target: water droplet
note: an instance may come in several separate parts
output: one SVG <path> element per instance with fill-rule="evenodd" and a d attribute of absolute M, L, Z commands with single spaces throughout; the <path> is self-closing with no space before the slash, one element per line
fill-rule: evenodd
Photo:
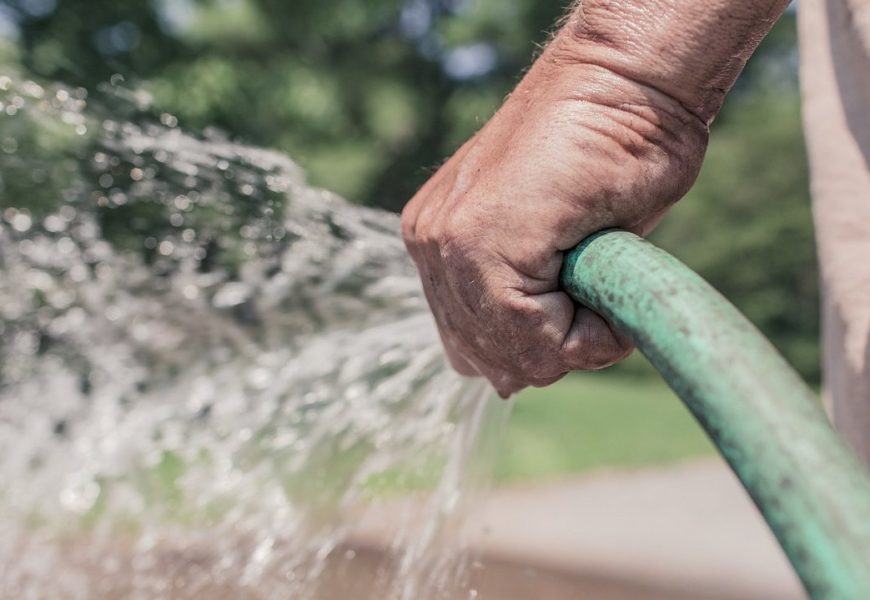
<path fill-rule="evenodd" d="M 75 243 L 68 237 L 61 237 L 56 243 L 57 252 L 63 255 L 70 254 L 75 250 Z"/>
<path fill-rule="evenodd" d="M 77 264 L 71 267 L 69 273 L 69 278 L 74 282 L 80 283 L 87 280 L 89 275 L 87 267 L 83 264 Z"/>
<path fill-rule="evenodd" d="M 66 229 L 67 224 L 65 220 L 61 217 L 57 215 L 49 215 L 44 219 L 43 224 L 44 228 L 48 231 L 54 233 L 60 232 Z"/>
<path fill-rule="evenodd" d="M 25 232 L 29 230 L 32 224 L 32 220 L 29 214 L 22 212 L 18 212 L 11 220 L 11 224 L 14 229 L 19 232 Z"/>
<path fill-rule="evenodd" d="M 199 290 L 194 284 L 188 284 L 183 287 L 182 291 L 182 295 L 189 300 L 193 300 L 197 298 L 199 294 Z"/>
<path fill-rule="evenodd" d="M 217 308 L 228 308 L 242 304 L 249 298 L 251 291 L 247 285 L 239 282 L 230 282 L 221 287 L 212 299 L 212 304 Z"/>
<path fill-rule="evenodd" d="M 33 81 L 27 80 L 22 85 L 22 90 L 28 95 L 35 98 L 42 98 L 44 94 L 44 89 L 40 85 Z"/>
<path fill-rule="evenodd" d="M 16 139 L 11 137 L 3 138 L 2 144 L 0 144 L 0 148 L 7 154 L 11 154 L 15 153 L 18 149 L 18 143 Z"/>
<path fill-rule="evenodd" d="M 92 480 L 84 480 L 86 481 L 77 482 L 65 488 L 60 495 L 60 501 L 63 507 L 72 512 L 79 513 L 84 513 L 91 509 L 100 494 L 100 487 L 98 483 Z"/>
<path fill-rule="evenodd" d="M 248 371 L 246 379 L 248 384 L 255 389 L 262 390 L 267 387 L 271 379 L 271 373 L 267 368 L 261 367 L 256 367 Z"/>
<path fill-rule="evenodd" d="M 160 122 L 164 125 L 168 127 L 173 128 L 177 126 L 179 120 L 175 116 L 168 113 L 164 113 L 160 115 Z"/>

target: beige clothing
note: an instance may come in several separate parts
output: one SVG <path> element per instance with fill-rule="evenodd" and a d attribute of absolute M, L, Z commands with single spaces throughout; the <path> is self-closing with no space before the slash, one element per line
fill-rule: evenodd
<path fill-rule="evenodd" d="M 800 7 L 801 70 L 805 128 L 808 145 L 818 244 L 822 275 L 824 372 L 826 401 L 834 423 L 870 466 L 870 0 L 802 0 Z"/>

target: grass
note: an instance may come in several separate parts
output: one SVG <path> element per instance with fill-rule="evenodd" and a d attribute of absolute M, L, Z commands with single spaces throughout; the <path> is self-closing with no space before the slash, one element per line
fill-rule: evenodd
<path fill-rule="evenodd" d="M 628 468 L 656 465 L 694 457 L 714 456 L 715 450 L 691 415 L 663 382 L 655 376 L 606 372 L 573 374 L 549 388 L 528 390 L 519 396 L 496 462 L 496 481 L 502 482 L 550 480 L 607 467 Z"/>
<path fill-rule="evenodd" d="M 520 394 L 503 435 L 484 436 L 496 445 L 488 448 L 487 456 L 495 455 L 495 482 L 500 483 L 530 483 L 555 480 L 605 468 L 637 468 L 716 454 L 713 447 L 688 411 L 653 371 L 639 360 L 631 358 L 626 365 L 601 373 L 576 373 L 545 389 L 531 389 Z M 294 501 L 330 507 L 344 488 L 343 483 L 358 466 L 358 454 L 352 450 L 329 454 L 313 469 L 320 476 L 312 478 L 311 470 L 286 482 L 289 491 L 294 491 Z M 443 465 L 438 457 L 411 456 L 408 463 L 375 475 L 365 485 L 365 492 L 373 497 L 431 489 L 437 481 Z M 159 464 L 142 477 L 140 484 L 149 504 L 164 507 L 180 523 L 193 517 L 184 508 L 177 482 L 186 467 L 177 456 L 167 452 Z M 82 525 L 90 528 L 102 514 L 105 502 L 98 501 L 92 512 L 85 516 Z M 210 518 L 225 509 L 211 506 L 206 517 Z M 490 463 L 482 458 L 481 468 Z M 497 419 L 491 425 L 498 430 Z"/>
<path fill-rule="evenodd" d="M 690 414 L 661 380 L 640 362 L 631 359 L 628 364 L 607 372 L 574 374 L 547 388 L 527 390 L 518 397 L 504 435 L 492 434 L 499 429 L 497 418 L 491 422 L 493 429 L 484 439 L 497 445 L 487 447 L 486 457 L 495 454 L 495 479 L 497 483 L 530 483 L 560 479 L 601 468 L 635 468 L 661 464 L 689 458 L 714 455 L 714 449 Z M 194 511 L 185 505 L 178 482 L 186 466 L 176 454 L 165 452 L 159 464 L 139 477 L 138 484 L 151 511 L 164 510 L 174 523 L 191 525 L 198 520 L 211 521 L 230 507 L 216 505 Z M 324 507 L 327 514 L 339 499 L 345 484 L 358 465 L 359 454 L 353 450 L 326 454 L 322 461 L 306 472 L 285 482 L 296 504 Z M 366 494 L 377 497 L 431 489 L 437 482 L 443 464 L 438 457 L 410 456 L 409 463 L 375 475 L 365 485 Z M 105 510 L 105 498 L 102 493 L 94 507 L 78 524 L 88 529 L 98 523 Z M 133 531 L 139 526 L 136 517 L 122 517 L 117 524 L 123 529 Z M 491 463 L 481 456 L 481 468 Z M 112 482 L 104 482 L 106 491 Z"/>

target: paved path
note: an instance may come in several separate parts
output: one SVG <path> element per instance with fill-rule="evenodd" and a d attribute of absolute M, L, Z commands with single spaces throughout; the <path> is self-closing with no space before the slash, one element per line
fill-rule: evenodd
<path fill-rule="evenodd" d="M 467 535 L 484 564 L 498 565 L 495 582 L 513 588 L 513 594 L 500 590 L 485 597 L 503 600 L 510 598 L 541 600 L 587 598 L 639 598 L 709 600 L 796 600 L 806 598 L 782 551 L 736 478 L 721 460 L 706 460 L 678 465 L 630 472 L 604 472 L 549 484 L 496 489 L 472 507 L 465 522 Z M 381 547 L 419 514 L 419 507 L 400 500 L 360 519 L 356 540 L 372 547 Z M 608 582 L 614 587 L 646 591 L 619 594 L 587 593 L 589 581 Z M 539 579 L 531 581 L 531 589 L 538 590 L 533 597 L 517 588 L 527 571 Z M 560 592 L 544 591 L 546 577 L 559 577 Z"/>
<path fill-rule="evenodd" d="M 694 598 L 796 599 L 805 597 L 796 578 L 768 528 L 730 470 L 720 461 L 713 460 L 627 473 L 602 473 L 579 479 L 540 486 L 496 490 L 474 510 L 469 522 L 478 524 L 474 545 L 486 555 L 497 556 L 519 564 L 535 564 L 572 572 L 589 573 L 643 583 Z"/>

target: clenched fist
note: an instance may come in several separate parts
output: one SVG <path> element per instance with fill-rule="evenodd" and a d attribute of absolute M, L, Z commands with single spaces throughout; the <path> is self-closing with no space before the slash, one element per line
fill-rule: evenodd
<path fill-rule="evenodd" d="M 453 366 L 462 374 L 486 376 L 503 398 L 527 386 L 547 386 L 570 371 L 596 369 L 610 365 L 631 353 L 631 343 L 597 314 L 573 302 L 558 286 L 563 253 L 594 232 L 614 226 L 645 235 L 695 180 L 709 137 L 706 119 L 673 96 L 608 66 L 606 60 L 585 61 L 586 53 L 567 32 L 557 36 L 494 117 L 435 174 L 408 204 L 402 215 L 403 236 L 419 270 L 425 292 Z"/>

